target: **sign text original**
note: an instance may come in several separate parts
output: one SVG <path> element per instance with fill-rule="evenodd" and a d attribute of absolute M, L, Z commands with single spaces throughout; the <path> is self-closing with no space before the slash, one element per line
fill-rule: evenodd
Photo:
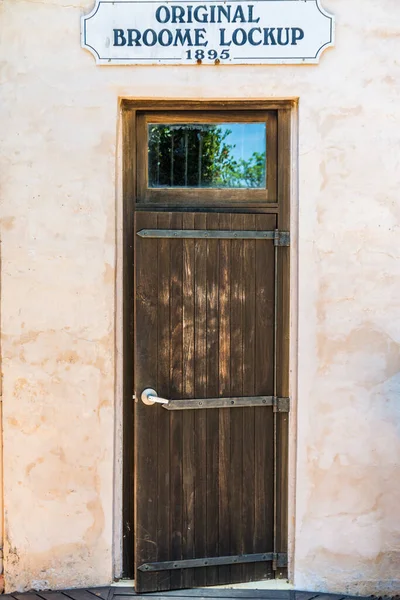
<path fill-rule="evenodd" d="M 93 12 L 82 19 L 82 45 L 94 53 L 99 63 L 182 63 L 254 63 L 317 62 L 324 48 L 333 44 L 333 18 L 320 8 L 318 0 L 255 0 L 251 2 L 234 1 L 229 3 L 222 2 L 180 1 L 167 3 L 134 1 L 111 2 L 99 0 Z"/>

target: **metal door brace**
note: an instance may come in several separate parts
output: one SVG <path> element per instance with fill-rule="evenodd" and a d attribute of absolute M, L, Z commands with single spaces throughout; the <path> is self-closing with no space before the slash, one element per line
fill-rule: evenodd
<path fill-rule="evenodd" d="M 156 404 L 160 404 L 167 410 L 184 410 L 220 408 L 250 407 L 269 406 L 273 406 L 273 412 L 279 413 L 284 412 L 289 412 L 290 408 L 290 398 L 286 397 L 266 396 L 237 397 L 219 398 L 191 399 L 176 399 L 172 400 L 161 397 L 159 397 L 157 392 L 151 388 L 146 388 L 141 395 L 142 402 L 146 405 L 150 406 Z"/>
<path fill-rule="evenodd" d="M 278 568 L 285 568 L 287 565 L 287 553 L 279 553 L 269 552 L 271 553 L 248 554 L 229 556 L 201 558 L 202 559 L 193 559 L 145 563 L 138 567 L 138 571 L 153 572 L 171 570 L 196 568 L 198 567 L 219 566 L 235 564 L 255 563 L 264 562 L 272 562 Z"/>
<path fill-rule="evenodd" d="M 272 230 L 267 231 L 247 230 L 201 230 L 175 229 L 142 229 L 136 233 L 140 237 L 154 239 L 168 238 L 177 239 L 208 239 L 257 240 L 274 240 L 274 246 L 290 246 L 290 234 L 288 231 Z"/>

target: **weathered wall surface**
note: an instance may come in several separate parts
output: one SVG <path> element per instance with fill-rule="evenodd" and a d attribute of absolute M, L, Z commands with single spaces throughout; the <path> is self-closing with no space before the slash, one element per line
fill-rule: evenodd
<path fill-rule="evenodd" d="M 113 450 L 115 342 L 116 162 L 119 97 L 236 98 L 299 97 L 299 344 L 298 417 L 294 576 L 299 588 L 359 593 L 390 592 L 400 589 L 400 376 L 399 261 L 400 117 L 400 6 L 397 0 L 325 0 L 324 6 L 337 16 L 337 44 L 323 56 L 320 66 L 277 67 L 96 67 L 92 56 L 79 48 L 80 15 L 92 9 L 92 0 L 3 0 L 0 4 L 2 75 L 1 182 L 1 291 L 4 428 L 5 570 L 7 590 L 109 583 L 112 577 Z"/>

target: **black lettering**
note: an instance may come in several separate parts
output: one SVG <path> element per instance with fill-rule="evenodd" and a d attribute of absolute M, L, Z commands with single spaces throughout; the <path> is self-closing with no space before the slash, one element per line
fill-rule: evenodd
<path fill-rule="evenodd" d="M 158 41 L 160 45 L 165 47 L 168 46 L 172 45 L 173 41 L 173 36 L 170 30 L 166 29 L 161 29 L 158 35 Z M 165 38 L 166 35 L 166 40 Z"/>
<path fill-rule="evenodd" d="M 185 21 L 183 17 L 185 13 L 185 9 L 181 6 L 174 6 L 174 4 L 171 8 L 172 15 L 171 22 L 174 23 L 184 23 Z"/>
<path fill-rule="evenodd" d="M 206 47 L 208 45 L 208 41 L 204 41 L 204 38 L 206 33 L 206 29 L 202 28 L 200 29 L 196 29 L 194 30 L 195 34 L 195 46 L 202 46 Z"/>
<path fill-rule="evenodd" d="M 271 45 L 277 45 L 277 43 L 274 37 L 274 34 L 275 28 L 264 28 L 264 45 L 269 45 L 271 42 Z"/>
<path fill-rule="evenodd" d="M 203 5 L 200 5 L 194 9 L 194 20 L 200 23 L 208 23 L 207 7 Z M 203 14 L 199 16 L 199 12 L 202 8 L 204 10 Z"/>
<path fill-rule="evenodd" d="M 260 21 L 260 17 L 254 19 L 253 12 L 254 7 L 253 5 L 249 5 L 248 8 L 248 23 L 257 23 Z"/>
<path fill-rule="evenodd" d="M 184 34 L 181 29 L 177 29 L 175 33 L 175 37 L 173 45 L 174 46 L 182 45 L 193 46 L 191 35 L 191 31 L 189 28 L 184 30 Z"/>
<path fill-rule="evenodd" d="M 231 6 L 229 5 L 227 6 L 217 6 L 218 16 L 217 23 L 221 23 L 222 22 L 221 17 L 221 15 L 225 18 L 226 22 L 230 23 L 230 18 Z"/>
<path fill-rule="evenodd" d="M 290 39 L 289 32 L 289 28 L 287 27 L 285 28 L 278 28 L 277 31 L 277 43 L 280 45 L 284 46 L 289 44 Z M 283 41 L 282 36 L 283 31 L 287 32 L 286 33 L 285 41 Z"/>
<path fill-rule="evenodd" d="M 158 7 L 155 14 L 156 20 L 160 23 L 167 23 L 170 19 L 170 11 L 168 7 L 166 6 L 162 6 Z M 162 18 L 161 13 L 161 11 L 164 11 L 165 15 L 164 14 L 164 18 Z"/>
<path fill-rule="evenodd" d="M 303 39 L 304 37 L 304 30 L 303 30 L 300 28 L 292 28 L 292 40 L 291 45 L 297 45 L 297 42 Z"/>
<path fill-rule="evenodd" d="M 122 29 L 115 29 L 113 30 L 114 36 L 114 41 L 113 46 L 122 46 L 126 45 L 127 42 L 124 34 L 124 30 Z"/>
<path fill-rule="evenodd" d="M 254 32 L 260 32 L 261 35 L 262 31 L 261 28 L 253 28 L 249 30 L 248 35 L 248 40 L 251 45 L 256 46 L 257 46 L 261 44 L 261 40 L 260 40 L 257 42 L 254 41 Z"/>
<path fill-rule="evenodd" d="M 156 32 L 152 29 L 148 29 L 146 30 L 145 30 L 142 37 L 143 41 L 143 44 L 147 46 L 154 46 L 157 42 L 157 36 Z"/>
<path fill-rule="evenodd" d="M 232 35 L 232 40 L 235 45 L 240 46 L 244 45 L 245 44 L 247 40 L 247 36 L 246 32 L 243 28 L 239 28 L 235 30 L 234 31 Z"/>
<path fill-rule="evenodd" d="M 215 5 L 212 5 L 208 8 L 210 8 L 210 18 L 209 22 L 211 23 L 215 23 Z"/>
<path fill-rule="evenodd" d="M 233 17 L 232 22 L 234 23 L 238 21 L 242 23 L 245 23 L 246 21 L 244 14 L 243 9 L 240 5 L 238 5 Z"/>
<path fill-rule="evenodd" d="M 220 31 L 220 46 L 230 46 L 232 42 L 233 41 L 226 42 L 225 39 L 225 28 L 221 28 Z"/>
<path fill-rule="evenodd" d="M 141 37 L 141 34 L 139 30 L 135 29 L 129 29 L 127 30 L 128 36 L 128 46 L 133 46 L 133 45 L 137 46 L 141 46 L 140 42 L 139 41 Z"/>

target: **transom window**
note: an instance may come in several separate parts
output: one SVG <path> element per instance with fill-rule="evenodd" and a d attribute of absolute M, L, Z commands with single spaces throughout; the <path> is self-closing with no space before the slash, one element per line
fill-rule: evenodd
<path fill-rule="evenodd" d="M 137 204 L 145 203 L 147 207 L 194 205 L 200 207 L 221 207 L 235 205 L 247 208 L 277 203 L 277 120 L 275 111 L 262 111 L 220 112 L 189 111 L 184 113 L 166 112 L 157 112 L 138 115 L 137 158 Z"/>

